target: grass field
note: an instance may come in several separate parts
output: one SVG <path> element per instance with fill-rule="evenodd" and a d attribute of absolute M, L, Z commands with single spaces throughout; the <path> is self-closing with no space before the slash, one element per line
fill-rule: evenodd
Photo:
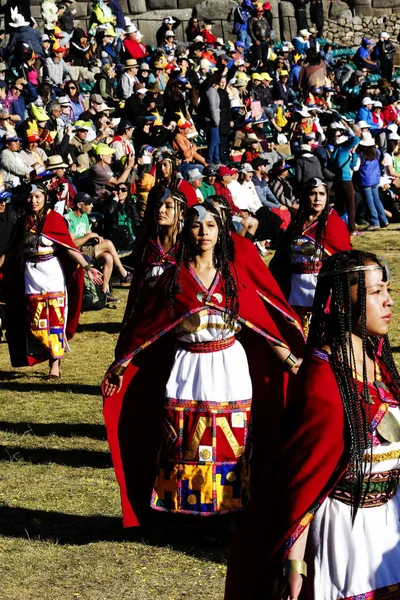
<path fill-rule="evenodd" d="M 0 600 L 115 600 L 180 599 L 213 600 L 222 599 L 225 573 L 225 537 L 222 531 L 167 524 L 162 521 L 149 531 L 123 530 L 121 525 L 119 495 L 110 460 L 102 419 L 99 385 L 106 368 L 111 361 L 127 291 L 116 291 L 122 302 L 118 309 L 83 313 L 78 335 L 72 341 L 72 353 L 63 361 L 62 380 L 56 383 L 45 381 L 46 365 L 28 369 L 13 370 L 10 366 L 6 344 L 0 347 Z M 392 272 L 392 290 L 395 300 L 400 303 L 400 238 L 398 225 L 357 239 L 356 246 L 385 256 Z M 391 336 L 396 355 L 400 359 L 400 309 L 396 307 Z"/>

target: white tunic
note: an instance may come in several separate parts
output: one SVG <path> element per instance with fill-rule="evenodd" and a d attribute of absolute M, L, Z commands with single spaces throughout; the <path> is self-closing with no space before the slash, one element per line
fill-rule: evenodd
<path fill-rule="evenodd" d="M 382 596 L 362 595 L 375 590 L 400 583 L 400 487 L 395 497 L 382 506 L 358 509 L 353 528 L 351 524 L 351 507 L 341 501 L 328 497 L 318 511 L 310 526 L 308 549 L 314 557 L 314 565 L 315 573 L 313 594 L 309 595 L 316 600 L 335 600 L 353 598 L 378 598 Z M 400 442 L 393 443 L 385 442 L 373 447 L 373 454 L 376 458 L 372 465 L 372 474 L 378 473 L 400 468 Z M 400 407 L 388 408 L 400 423 Z M 400 589 L 392 595 L 383 596 L 391 599 L 400 598 Z"/>

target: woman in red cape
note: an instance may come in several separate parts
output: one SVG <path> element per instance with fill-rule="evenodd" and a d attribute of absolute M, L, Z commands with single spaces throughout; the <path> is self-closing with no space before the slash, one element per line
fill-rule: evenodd
<path fill-rule="evenodd" d="M 295 219 L 287 230 L 284 240 L 269 264 L 272 273 L 289 303 L 301 317 L 304 329 L 307 335 L 318 274 L 324 260 L 328 257 L 337 252 L 351 249 L 350 236 L 344 222 L 330 206 L 328 200 L 325 182 L 317 178 L 313 178 L 306 183 L 303 189 L 303 200 Z"/>
<path fill-rule="evenodd" d="M 142 303 L 146 303 L 148 294 L 159 278 L 166 270 L 175 264 L 175 258 L 179 245 L 179 239 L 187 206 L 186 197 L 175 188 L 170 188 L 157 184 L 150 192 L 143 221 L 141 225 L 141 230 L 134 248 L 134 280 L 131 286 L 123 321 L 124 328 L 136 308 L 140 295 Z"/>
<path fill-rule="evenodd" d="M 264 424 L 264 450 L 276 434 L 276 426 L 283 408 L 286 379 L 282 362 L 292 355 L 277 326 L 266 309 L 264 302 L 246 273 L 230 265 L 226 242 L 230 237 L 224 232 L 216 209 L 207 202 L 189 211 L 189 217 L 197 224 L 196 213 L 219 224 L 218 248 L 225 248 L 225 260 L 219 260 L 214 279 L 205 287 L 191 262 L 179 260 L 179 268 L 169 270 L 162 276 L 146 309 L 138 318 L 133 317 L 121 335 L 117 347 L 116 360 L 109 370 L 103 386 L 105 393 L 104 416 L 116 475 L 120 485 L 124 526 L 136 526 L 141 521 L 150 504 L 157 510 L 206 515 L 240 510 L 248 496 L 248 449 L 246 444 L 251 406 L 263 403 L 269 406 L 269 422 Z M 171 305 L 168 300 L 171 283 L 178 277 L 179 283 Z M 301 346 L 302 334 L 293 326 L 290 340 Z M 242 327 L 241 339 L 248 358 L 234 335 Z M 176 465 L 169 452 L 182 455 L 180 464 Z M 112 396 L 107 391 L 107 387 L 116 377 L 118 385 L 112 388 Z M 121 382 L 118 378 L 119 368 L 128 366 Z M 294 372 L 296 359 L 292 358 L 288 365 Z M 188 253 L 188 242 L 181 247 L 181 253 Z M 161 446 L 161 452 L 156 479 L 157 455 Z M 184 424 L 179 423 L 178 414 L 183 414 Z M 237 309 L 227 303 L 233 298 Z M 248 350 L 257 349 L 257 356 Z M 185 405 L 182 413 L 179 407 Z"/>
<path fill-rule="evenodd" d="M 19 245 L 16 249 L 18 262 L 24 267 L 17 273 L 14 264 L 6 263 L 4 268 L 6 299 L 6 308 L 8 317 L 7 336 L 11 361 L 14 367 L 33 365 L 48 359 L 50 363 L 50 378 L 59 378 L 59 363 L 68 347 L 67 341 L 73 337 L 78 324 L 82 299 L 84 269 L 88 271 L 88 276 L 97 283 L 101 281 L 101 274 L 95 269 L 91 269 L 73 242 L 65 221 L 62 216 L 50 209 L 48 188 L 32 185 L 31 190 L 26 202 L 26 214 L 21 224 L 22 228 Z"/>
<path fill-rule="evenodd" d="M 392 301 L 388 289 L 389 282 L 386 269 L 374 254 L 353 251 L 336 254 L 324 263 L 317 288 L 309 340 L 309 349 L 289 399 L 281 427 L 279 442 L 259 481 L 245 516 L 230 548 L 225 600 L 252 600 L 259 598 L 289 600 L 364 600 L 371 599 L 394 600 L 400 598 L 400 493 L 399 489 L 400 463 L 400 378 L 393 359 L 387 335 L 390 321 Z"/>

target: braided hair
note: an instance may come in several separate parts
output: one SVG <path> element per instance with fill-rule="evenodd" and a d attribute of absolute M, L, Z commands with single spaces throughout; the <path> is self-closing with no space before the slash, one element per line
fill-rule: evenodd
<path fill-rule="evenodd" d="M 363 481 L 365 476 L 370 476 L 372 463 L 366 464 L 364 456 L 368 448 L 372 459 L 372 437 L 370 433 L 370 409 L 367 370 L 367 356 L 369 351 L 378 347 L 379 339 L 367 337 L 367 328 L 365 271 L 355 269 L 371 262 L 381 267 L 385 277 L 386 271 L 384 266 L 374 254 L 357 250 L 338 253 L 327 259 L 322 266 L 316 289 L 307 348 L 320 348 L 328 345 L 332 356 L 331 365 L 340 393 L 344 408 L 346 429 L 350 443 L 348 477 L 351 485 L 352 517 L 353 523 L 362 499 Z M 362 391 L 360 396 L 357 378 L 357 369 L 354 349 L 351 334 L 355 323 L 360 320 L 361 326 L 362 351 L 363 355 L 362 382 Z M 381 357 L 391 376 L 395 392 L 400 394 L 400 377 L 395 365 L 387 335 L 384 335 Z M 354 284 L 358 286 L 357 303 L 352 306 L 351 297 L 351 288 Z"/>
<path fill-rule="evenodd" d="M 222 196 L 218 194 L 207 197 L 206 201 L 212 204 L 219 214 L 223 227 L 221 233 L 226 235 L 226 242 L 230 258 L 228 259 L 234 264 L 235 252 L 235 248 L 231 233 L 236 231 L 233 223 L 231 209 L 229 204 L 227 200 Z"/>
<path fill-rule="evenodd" d="M 172 311 L 174 306 L 175 296 L 182 291 L 181 285 L 180 274 L 182 265 L 189 268 L 189 263 L 194 257 L 193 249 L 190 237 L 191 227 L 193 223 L 199 217 L 196 207 L 203 207 L 212 215 L 216 222 L 218 227 L 218 239 L 214 249 L 213 258 L 215 267 L 220 273 L 226 299 L 225 307 L 224 320 L 232 327 L 239 307 L 238 294 L 238 288 L 236 280 L 232 273 L 231 266 L 232 256 L 228 242 L 230 235 L 222 221 L 220 213 L 214 205 L 207 200 L 203 203 L 192 207 L 187 211 L 180 244 L 176 258 L 176 266 L 174 270 L 174 275 L 170 277 L 167 286 L 166 296 Z"/>
<path fill-rule="evenodd" d="M 48 210 L 54 206 L 54 198 L 45 185 L 37 185 L 35 184 L 31 186 L 31 193 L 38 191 L 42 193 L 45 197 L 44 206 L 38 213 L 34 213 L 26 208 L 23 220 L 21 235 L 21 241 L 18 252 L 17 261 L 20 266 L 24 266 L 24 248 L 28 234 L 33 227 L 35 227 L 35 240 L 36 250 L 37 252 L 40 241 L 40 236 L 47 216 Z"/>

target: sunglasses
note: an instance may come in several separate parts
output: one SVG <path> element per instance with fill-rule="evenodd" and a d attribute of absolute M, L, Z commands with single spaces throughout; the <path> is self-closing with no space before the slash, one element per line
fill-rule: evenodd
<path fill-rule="evenodd" d="M 0 198 L 0 204 L 6 203 L 6 199 L 2 198 Z"/>
<path fill-rule="evenodd" d="M 23 89 L 24 88 L 19 88 L 14 86 L 12 89 L 18 91 L 20 93 L 22 93 Z"/>
<path fill-rule="evenodd" d="M 117 192 L 127 192 L 128 190 L 126 187 L 124 188 L 117 188 Z"/>
<path fill-rule="evenodd" d="M 76 90 L 77 89 L 76 86 L 70 86 L 66 89 L 71 90 Z"/>

